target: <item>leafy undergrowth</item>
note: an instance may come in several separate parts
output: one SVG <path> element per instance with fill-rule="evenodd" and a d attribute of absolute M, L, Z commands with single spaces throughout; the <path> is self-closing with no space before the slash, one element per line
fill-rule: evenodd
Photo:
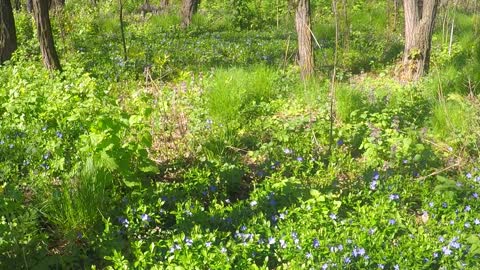
<path fill-rule="evenodd" d="M 370 61 L 390 61 L 397 49 L 369 39 L 370 24 L 353 31 L 351 51 L 345 52 L 331 111 L 330 84 L 325 79 L 299 83 L 297 70 L 291 57 L 295 47 L 287 34 L 260 29 L 269 17 L 255 19 L 255 31 L 232 31 L 247 21 L 237 14 L 234 27 L 209 26 L 214 20 L 195 18 L 200 26 L 180 33 L 175 16 L 141 18 L 134 14 L 127 14 L 128 61 L 124 61 L 113 7 L 99 3 L 99 10 L 82 9 L 67 5 L 63 29 L 66 38 L 59 43 L 64 73 L 45 72 L 35 57 L 36 44 L 29 14 L 16 14 L 21 46 L 11 61 L 0 68 L 0 268 L 11 269 L 347 269 L 478 269 L 480 252 L 480 221 L 479 100 L 472 86 L 467 97 L 455 88 L 442 90 L 445 80 L 460 88 L 463 79 L 449 81 L 453 73 L 440 81 L 435 72 L 423 82 L 404 86 L 387 76 L 388 70 L 370 74 L 350 75 L 377 66 Z M 433 61 L 446 71 L 452 71 L 447 62 L 465 57 L 458 46 L 448 58 L 444 48 L 434 47 Z M 324 25 L 313 31 L 326 34 L 319 39 L 323 47 L 333 42 L 332 31 L 323 31 Z M 253 0 L 237 13 L 254 14 Z M 360 21 L 370 13 L 358 13 L 353 20 Z M 316 61 L 329 60 L 330 49 Z M 386 21 L 379 19 L 375 26 L 382 30 Z M 472 69 L 478 63 L 476 58 L 465 68 Z M 134 9 L 133 2 L 126 6 L 127 11 Z"/>

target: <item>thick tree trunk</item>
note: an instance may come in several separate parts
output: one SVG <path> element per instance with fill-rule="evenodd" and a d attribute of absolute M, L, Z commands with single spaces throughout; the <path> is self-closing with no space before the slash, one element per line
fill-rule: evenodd
<path fill-rule="evenodd" d="M 405 24 L 405 45 L 403 63 L 403 77 L 407 80 L 419 80 L 429 69 L 431 42 L 435 19 L 438 6 L 439 0 L 404 0 Z"/>
<path fill-rule="evenodd" d="M 36 24 L 37 28 L 37 35 L 39 40 L 43 61 L 46 68 L 51 70 L 55 69 L 57 70 L 61 70 L 59 59 L 55 48 L 49 15 L 48 4 L 48 0 L 33 0 L 33 11 Z"/>
<path fill-rule="evenodd" d="M 184 28 L 188 27 L 190 24 L 193 16 L 196 12 L 200 1 L 198 0 L 183 0 L 182 9 L 181 11 L 182 19 L 181 27 Z"/>
<path fill-rule="evenodd" d="M 20 0 L 16 0 L 14 1 L 15 5 L 15 10 L 20 11 L 22 6 L 21 5 L 21 1 Z"/>
<path fill-rule="evenodd" d="M 27 0 L 26 3 L 26 9 L 28 13 L 32 13 L 33 11 L 33 0 Z"/>
<path fill-rule="evenodd" d="M 10 0 L 0 0 L 0 65 L 5 61 L 10 59 L 12 54 L 17 48 L 17 42 L 15 26 L 13 13 L 12 6 Z"/>
<path fill-rule="evenodd" d="M 296 16 L 295 21 L 296 25 L 296 29 L 298 37 L 299 60 L 299 64 L 301 71 L 301 75 L 302 79 L 307 79 L 313 74 L 314 70 L 314 62 L 312 42 L 312 37 L 310 27 L 310 0 L 298 0 L 296 12 Z"/>

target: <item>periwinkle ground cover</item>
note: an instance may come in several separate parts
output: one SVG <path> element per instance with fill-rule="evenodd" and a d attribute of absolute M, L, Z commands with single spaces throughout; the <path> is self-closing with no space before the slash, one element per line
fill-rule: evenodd
<path fill-rule="evenodd" d="M 123 61 L 115 18 L 83 9 L 78 16 L 67 8 L 64 15 L 77 22 L 78 28 L 66 26 L 66 38 L 59 45 L 64 65 L 63 74 L 45 72 L 36 59 L 30 59 L 35 44 L 29 15 L 18 14 L 21 47 L 12 62 L 0 67 L 0 237 L 0 268 L 13 269 L 104 269 L 478 269 L 480 252 L 480 176 L 478 156 L 478 101 L 476 96 L 449 95 L 446 102 L 431 99 L 433 75 L 417 85 L 402 85 L 379 74 L 368 74 L 363 81 L 352 75 L 348 65 L 363 62 L 367 64 L 354 69 L 373 68 L 376 64 L 366 63 L 388 49 L 385 44 L 371 38 L 360 27 L 352 37 L 352 59 L 345 59 L 339 78 L 331 118 L 328 80 L 298 81 L 298 70 L 290 57 L 296 50 L 288 34 L 262 30 L 250 31 L 208 31 L 208 23 L 186 32 L 178 32 L 167 17 L 155 17 L 139 22 L 127 14 L 128 61 Z M 433 62 L 448 61 L 444 48 L 434 47 Z M 333 43 L 332 32 L 318 31 L 326 34 L 319 42 L 325 46 Z M 328 54 L 316 47 L 322 59 L 328 62 Z"/>

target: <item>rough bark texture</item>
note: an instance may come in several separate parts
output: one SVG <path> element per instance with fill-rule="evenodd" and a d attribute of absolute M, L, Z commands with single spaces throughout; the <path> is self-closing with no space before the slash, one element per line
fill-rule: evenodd
<path fill-rule="evenodd" d="M 37 34 L 39 41 L 44 65 L 48 69 L 52 70 L 54 69 L 61 70 L 59 59 L 55 47 L 54 42 L 49 15 L 48 4 L 48 0 L 33 0 L 33 11 L 36 24 L 37 28 Z"/>
<path fill-rule="evenodd" d="M 300 65 L 302 79 L 307 79 L 313 74 L 314 70 L 314 62 L 312 42 L 312 37 L 310 29 L 310 0 L 298 0 L 295 19 L 297 35 L 298 35 L 299 61 L 299 67 Z"/>
<path fill-rule="evenodd" d="M 196 12 L 200 1 L 198 0 L 183 0 L 182 9 L 181 11 L 182 19 L 181 27 L 184 28 L 188 27 L 190 24 L 193 16 Z"/>
<path fill-rule="evenodd" d="M 21 4 L 20 0 L 16 0 L 14 1 L 15 5 L 15 9 L 18 11 L 22 10 L 21 9 Z"/>
<path fill-rule="evenodd" d="M 435 19 L 438 6 L 440 0 L 404 0 L 405 24 L 405 45 L 403 63 L 403 78 L 410 81 L 413 80 L 417 80 L 427 73 L 429 69 L 431 42 Z"/>
<path fill-rule="evenodd" d="M 0 0 L 0 64 L 7 60 L 11 58 L 12 53 L 16 50 L 17 46 L 17 42 L 15 26 L 13 13 L 11 4 L 10 0 Z"/>
<path fill-rule="evenodd" d="M 26 9 L 28 13 L 32 13 L 33 11 L 33 0 L 27 0 L 26 3 Z"/>

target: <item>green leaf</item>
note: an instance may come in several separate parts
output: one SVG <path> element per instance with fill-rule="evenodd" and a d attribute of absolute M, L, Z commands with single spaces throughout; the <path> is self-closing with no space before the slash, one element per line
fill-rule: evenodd
<path fill-rule="evenodd" d="M 103 168 L 109 171 L 113 171 L 119 168 L 114 158 L 113 158 L 105 152 L 107 151 L 101 151 L 100 154 L 99 160 L 97 160 L 98 164 Z"/>
<path fill-rule="evenodd" d="M 159 171 L 158 167 L 153 165 L 148 165 L 150 166 L 145 166 L 140 168 L 141 171 L 145 173 L 158 173 Z"/>
<path fill-rule="evenodd" d="M 131 188 L 140 186 L 140 183 L 139 182 L 133 181 L 123 180 L 123 181 L 127 187 Z"/>

